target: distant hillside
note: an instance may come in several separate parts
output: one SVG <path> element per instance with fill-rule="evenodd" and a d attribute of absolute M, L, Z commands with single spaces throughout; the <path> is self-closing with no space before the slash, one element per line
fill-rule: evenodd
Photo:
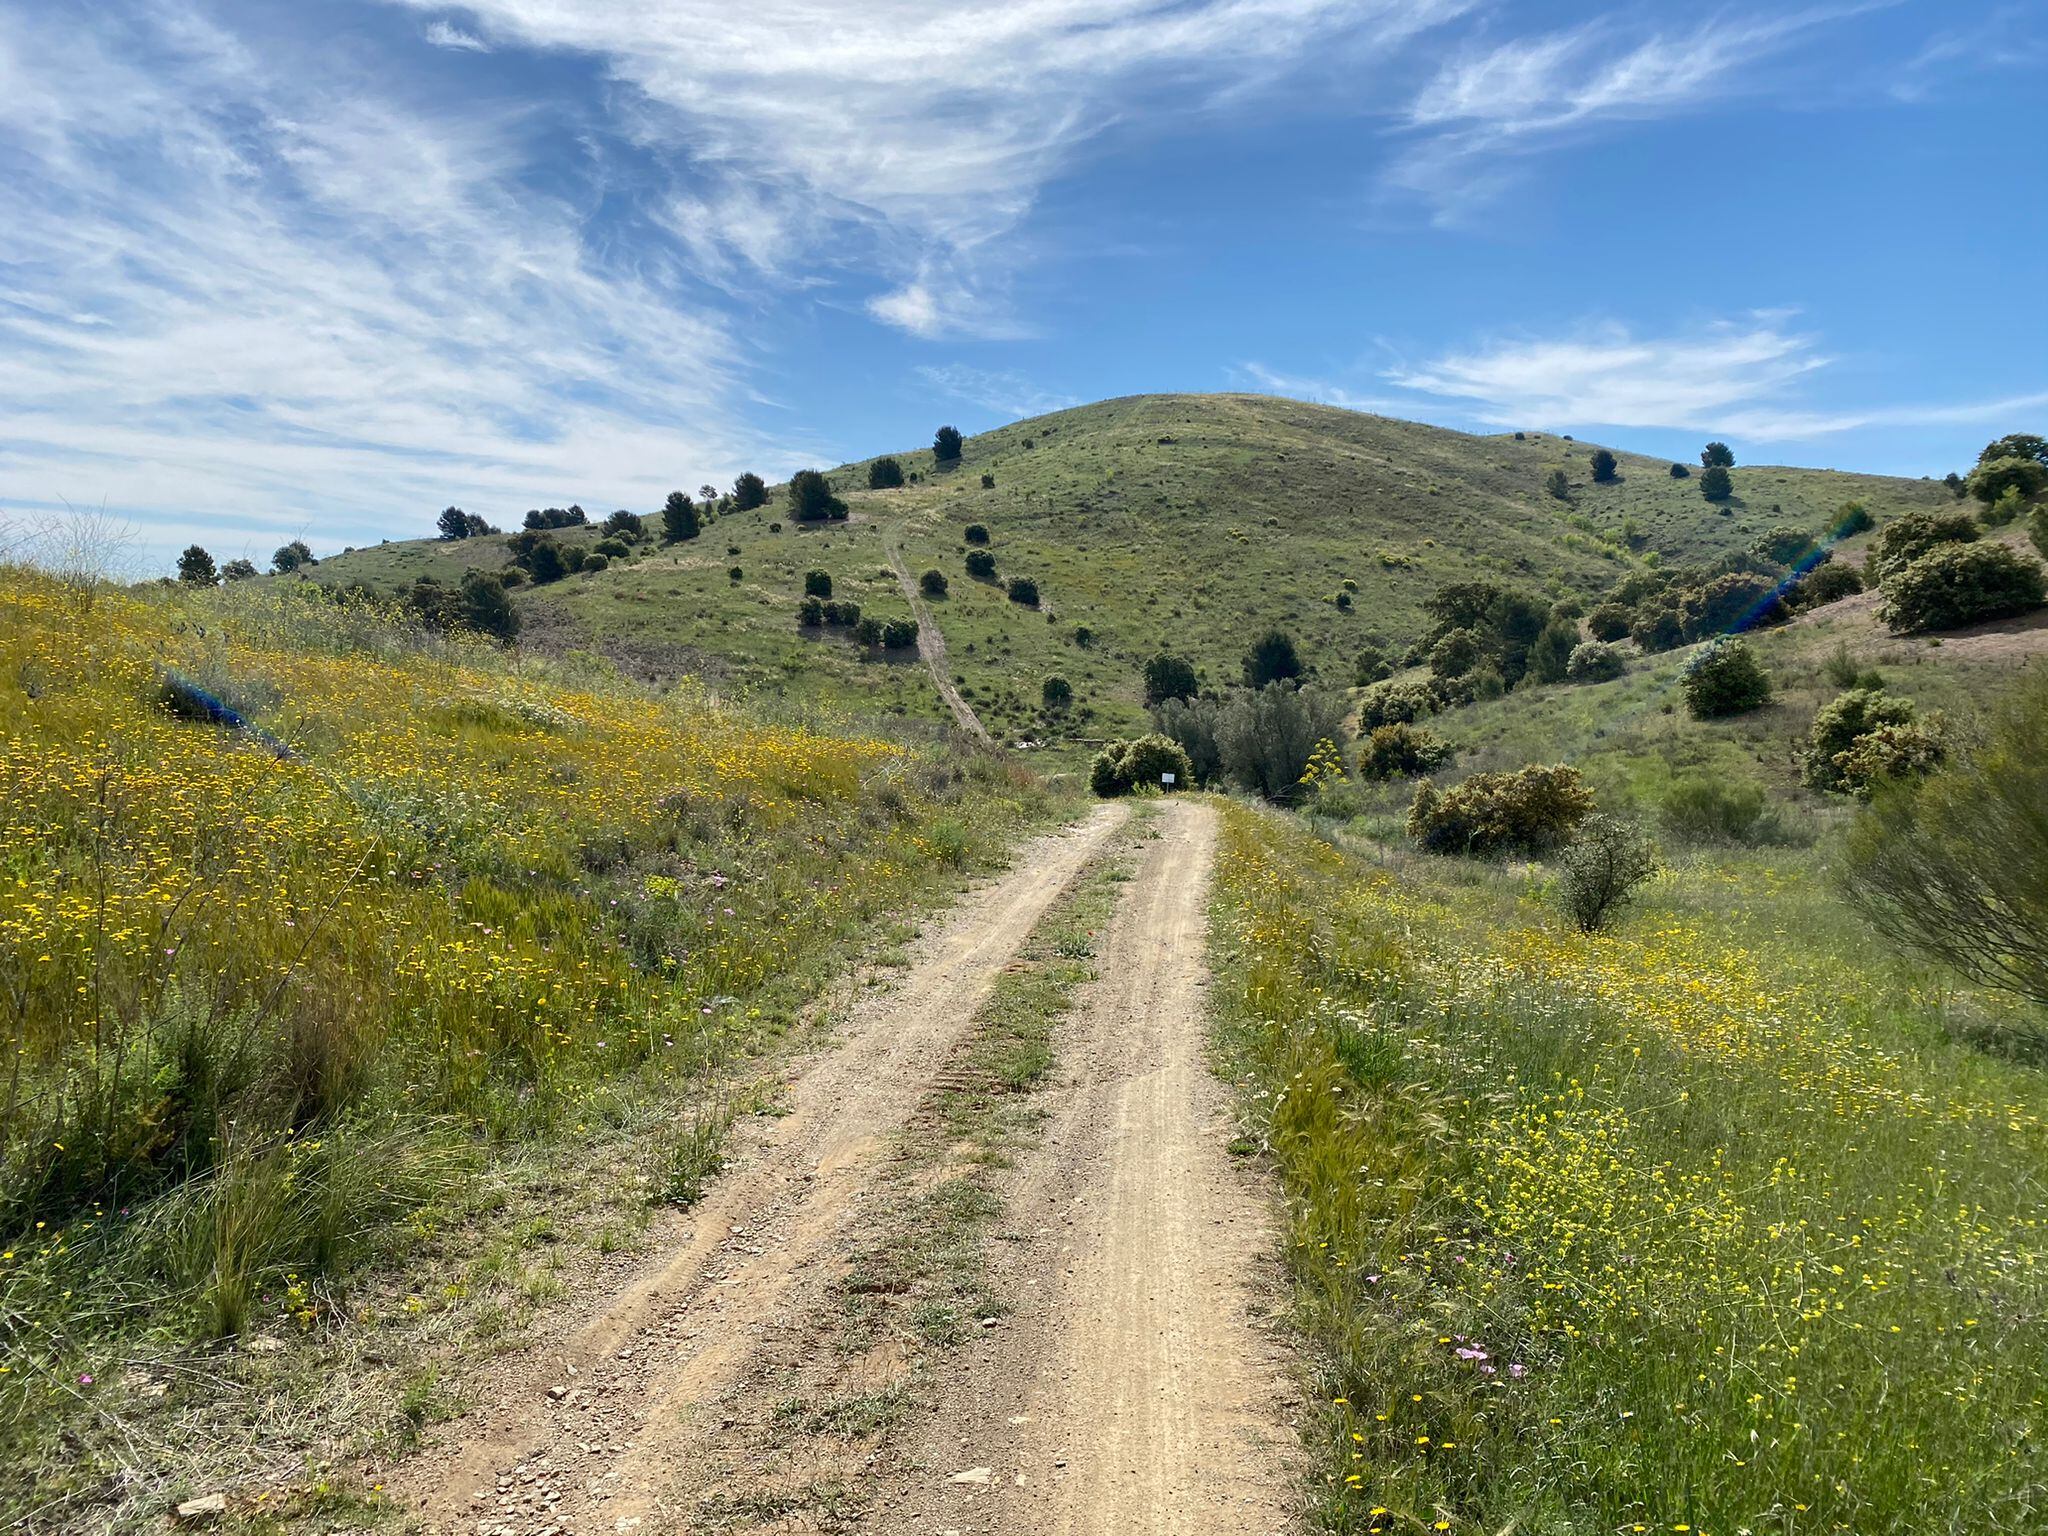
<path fill-rule="evenodd" d="M 928 448 L 894 454 L 917 483 L 869 492 L 866 460 L 829 471 L 852 514 L 844 523 L 792 526 L 779 486 L 765 508 L 718 519 L 687 545 L 646 545 L 608 569 L 516 594 L 531 640 L 558 648 L 590 648 L 647 677 L 698 670 L 730 687 L 774 692 L 804 703 L 943 719 L 946 710 L 912 652 L 872 660 L 837 632 L 799 631 L 795 615 L 806 570 L 828 570 L 836 592 L 884 619 L 911 616 L 889 564 L 893 546 L 914 574 L 933 567 L 949 577 L 948 597 L 929 604 L 963 693 L 999 738 L 1097 737 L 1128 729 L 1142 719 L 1139 667 L 1162 647 L 1190 656 L 1211 682 L 1229 680 L 1253 631 L 1282 625 L 1324 674 L 1345 682 L 1369 634 L 1401 646 L 1424 627 L 1420 604 L 1443 581 L 1486 575 L 1553 595 L 1599 593 L 1644 557 L 1684 563 L 1743 549 L 1772 525 L 1822 531 L 1845 501 L 1862 500 L 1879 518 L 1949 501 L 1940 483 L 1792 468 L 1738 466 L 1733 499 L 1718 506 L 1703 499 L 1698 476 L 1674 480 L 1667 461 L 1622 453 L 1616 482 L 1593 483 L 1590 445 L 1545 434 L 1479 436 L 1327 407 L 1252 395 L 1125 397 L 1025 421 L 968 439 L 960 463 L 938 471 Z M 505 538 L 392 544 L 323 562 L 318 578 L 387 588 L 505 563 Z M 1039 584 L 1037 613 L 965 574 L 965 526 L 988 528 L 999 582 L 1024 574 Z M 1039 710 L 1042 679 L 1056 673 L 1073 683 L 1075 709 L 1050 720 Z M 1568 501 L 1544 489 L 1555 467 L 1571 482 Z M 595 543 L 595 529 L 564 537 Z"/>

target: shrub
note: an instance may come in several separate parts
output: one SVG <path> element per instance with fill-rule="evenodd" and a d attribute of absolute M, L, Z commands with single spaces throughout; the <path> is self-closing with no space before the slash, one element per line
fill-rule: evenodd
<path fill-rule="evenodd" d="M 988 545 L 990 541 L 990 533 L 986 526 L 980 523 L 967 524 L 964 530 L 964 536 L 965 542 L 971 545 Z"/>
<path fill-rule="evenodd" d="M 833 578 L 827 571 L 814 569 L 806 573 L 804 579 L 804 592 L 806 596 L 829 600 L 833 594 Z"/>
<path fill-rule="evenodd" d="M 1902 726 L 1914 723 L 1915 711 L 1910 701 L 1876 689 L 1858 688 L 1844 692 L 1817 712 L 1802 759 L 1802 779 L 1809 787 L 1832 792 L 1846 792 L 1851 788 L 1840 760 L 1845 758 L 1860 737 L 1887 726 Z"/>
<path fill-rule="evenodd" d="M 1219 709 L 1215 701 L 1203 701 L 1190 698 L 1167 698 L 1154 710 L 1154 720 L 1160 732 L 1179 744 L 1189 756 L 1196 782 L 1207 783 L 1218 778 L 1222 770 L 1220 748 L 1215 734 Z"/>
<path fill-rule="evenodd" d="M 821 609 L 824 624 L 838 626 L 851 626 L 859 622 L 861 615 L 860 603 L 851 600 L 825 601 Z"/>
<path fill-rule="evenodd" d="M 259 573 L 253 562 L 246 558 L 234 558 L 221 565 L 220 573 L 223 581 L 234 582 L 248 580 L 256 577 Z"/>
<path fill-rule="evenodd" d="M 2048 503 L 2035 508 L 2029 516 L 2028 525 L 2028 533 L 2032 542 L 2044 557 L 2048 557 Z"/>
<path fill-rule="evenodd" d="M 639 515 L 621 508 L 609 515 L 603 524 L 601 531 L 604 535 L 629 542 L 640 539 L 646 532 L 644 521 Z"/>
<path fill-rule="evenodd" d="M 1864 504 L 1855 500 L 1843 505 L 1838 514 L 1832 535 L 1838 539 L 1845 539 L 1869 530 L 1875 526 L 1875 520 Z"/>
<path fill-rule="evenodd" d="M 1561 468 L 1553 468 L 1547 475 L 1544 484 L 1545 493 L 1559 501 L 1568 501 L 1570 497 L 1570 483 L 1566 472 Z"/>
<path fill-rule="evenodd" d="M 593 553 L 609 560 L 623 558 L 631 552 L 629 546 L 615 539 L 602 539 L 593 546 Z"/>
<path fill-rule="evenodd" d="M 1886 581 L 1877 615 L 1895 635 L 1945 629 L 2017 615 L 2044 605 L 2044 574 L 2040 562 L 1995 543 L 1949 545 L 1926 554 Z"/>
<path fill-rule="evenodd" d="M 1660 653 L 1674 648 L 1685 640 L 1684 623 L 1677 608 L 1667 600 L 1648 605 L 1636 612 L 1631 621 L 1630 636 L 1645 654 Z"/>
<path fill-rule="evenodd" d="M 1702 496 L 1710 502 L 1722 502 L 1728 500 L 1733 494 L 1732 478 L 1725 467 L 1716 464 L 1705 469 L 1700 477 L 1700 488 Z"/>
<path fill-rule="evenodd" d="M 1630 631 L 1630 614 L 1628 609 L 1618 602 L 1608 601 L 1595 606 L 1586 616 L 1587 628 L 1595 639 L 1612 643 L 1628 638 Z"/>
<path fill-rule="evenodd" d="M 1175 742 L 1156 732 L 1128 742 L 1113 742 L 1092 760 L 1090 775 L 1091 789 L 1099 796 L 1120 795 L 1142 787 L 1164 788 L 1162 776 L 1171 772 L 1175 777 L 1174 789 L 1185 788 L 1193 782 L 1194 772 L 1186 752 Z"/>
<path fill-rule="evenodd" d="M 1974 519 L 1967 513 L 1930 513 L 1916 512 L 1907 514 L 1887 524 L 1877 536 L 1869 558 L 1869 576 L 1874 582 L 1883 583 L 1941 545 L 1970 543 L 1978 539 L 1979 531 Z"/>
<path fill-rule="evenodd" d="M 1682 683 L 1688 709 L 1695 719 L 1720 718 L 1748 712 L 1768 702 L 1772 695 L 1772 681 L 1745 641 L 1726 637 L 1708 644 L 1687 662 Z"/>
<path fill-rule="evenodd" d="M 1043 707 L 1048 710 L 1063 710 L 1071 705 L 1073 697 L 1072 685 L 1063 675 L 1049 675 L 1043 681 L 1041 687 L 1041 699 Z"/>
<path fill-rule="evenodd" d="M 904 471 L 899 461 L 890 455 L 875 460 L 869 465 L 868 486 L 871 490 L 899 488 L 905 483 Z"/>
<path fill-rule="evenodd" d="M 2026 500 L 2016 488 L 2008 487 L 1995 501 L 1984 509 L 1980 515 L 1983 525 L 1988 528 L 2002 528 L 2015 522 L 2025 510 Z"/>
<path fill-rule="evenodd" d="M 1441 696 L 1430 683 L 1418 680 L 1406 681 L 1385 681 L 1366 688 L 1359 697 L 1360 727 L 1370 731 L 1386 724 L 1411 723 L 1436 713 L 1441 706 Z"/>
<path fill-rule="evenodd" d="M 820 628 L 824 621 L 824 604 L 816 596 L 805 596 L 798 605 L 798 622 L 801 628 Z"/>
<path fill-rule="evenodd" d="M 1622 653 L 1610 644 L 1595 640 L 1578 644 L 1571 653 L 1566 668 L 1567 679 L 1576 684 L 1598 683 L 1617 679 L 1626 673 L 1626 661 Z"/>
<path fill-rule="evenodd" d="M 1482 640 L 1474 630 L 1461 628 L 1451 631 L 1436 642 L 1429 653 L 1429 668 L 1438 678 L 1457 678 L 1469 673 L 1479 662 L 1485 653 Z"/>
<path fill-rule="evenodd" d="M 1382 648 L 1376 644 L 1368 644 L 1361 649 L 1354 670 L 1354 682 L 1356 686 L 1365 687 L 1383 680 L 1391 674 L 1392 669 Z"/>
<path fill-rule="evenodd" d="M 949 591 L 948 578 L 939 570 L 935 568 L 924 571 L 919 578 L 919 586 L 925 596 L 937 599 L 945 598 Z"/>
<path fill-rule="evenodd" d="M 971 577 L 984 580 L 994 580 L 996 572 L 996 562 L 992 552 L 984 549 L 969 550 L 965 558 L 965 569 Z"/>
<path fill-rule="evenodd" d="M 1795 566 L 1815 554 L 1817 547 L 1814 540 L 1800 529 L 1784 526 L 1770 528 L 1752 544 L 1752 553 L 1781 566 Z"/>
<path fill-rule="evenodd" d="M 1017 576 L 1010 579 L 1006 588 L 1006 595 L 1011 602 L 1034 608 L 1038 606 L 1040 599 L 1040 594 L 1034 579 L 1026 576 Z"/>
<path fill-rule="evenodd" d="M 1627 903 L 1656 870 L 1653 847 L 1633 822 L 1597 813 L 1587 818 L 1560 860 L 1559 891 L 1566 910 L 1581 931 L 1590 933 L 1601 930 L 1615 911 Z"/>
<path fill-rule="evenodd" d="M 1256 690 L 1237 690 L 1216 705 L 1214 730 L 1221 771 L 1240 786 L 1276 802 L 1291 803 L 1301 791 L 1302 779 L 1319 741 L 1340 738 L 1346 709 L 1343 696 L 1283 679 Z"/>
<path fill-rule="evenodd" d="M 2007 455 L 1981 462 L 1967 477 L 1967 487 L 1970 494 L 1987 506 L 1994 504 L 2008 491 L 2026 501 L 2048 492 L 2048 466 L 2031 456 Z"/>
<path fill-rule="evenodd" d="M 1529 648 L 1526 659 L 1526 675 L 1542 683 L 1562 682 L 1567 676 L 1571 658 L 1580 643 L 1577 624 L 1569 619 L 1555 618 L 1548 622 Z"/>
<path fill-rule="evenodd" d="M 1938 766 L 1946 754 L 1946 742 L 1937 724 L 1906 723 L 1881 725 L 1857 737 L 1846 751 L 1838 754 L 1835 760 L 1843 791 L 1863 800 L 1869 798 L 1883 783 L 1920 776 Z"/>
<path fill-rule="evenodd" d="M 1188 660 L 1162 652 L 1146 661 L 1143 671 L 1145 704 L 1149 707 L 1159 705 L 1171 699 L 1191 699 L 1196 695 L 1199 686 L 1193 664 Z"/>
<path fill-rule="evenodd" d="M 1754 782 L 1717 775 L 1699 775 L 1674 780 L 1664 792 L 1658 804 L 1659 821 L 1670 835 L 1688 843 L 1752 844 L 1763 840 L 1773 824 L 1766 818 L 1767 799 L 1764 790 Z"/>
<path fill-rule="evenodd" d="M 807 469 L 796 472 L 789 483 L 787 494 L 790 518 L 798 522 L 815 522 L 845 518 L 847 514 L 846 504 L 834 494 L 827 478 L 816 470 Z"/>
<path fill-rule="evenodd" d="M 1601 483 L 1611 483 L 1617 479 L 1618 461 L 1612 452 L 1604 448 L 1597 448 L 1591 456 L 1591 470 L 1594 481 Z"/>
<path fill-rule="evenodd" d="M 882 626 L 881 643 L 886 649 L 906 649 L 916 645 L 919 631 L 917 621 L 908 619 L 889 620 Z"/>
<path fill-rule="evenodd" d="M 1683 479 L 1690 478 L 1692 471 L 1688 465 L 1678 462 L 1673 462 L 1670 466 L 1669 471 L 1670 479 Z"/>
<path fill-rule="evenodd" d="M 871 616 L 863 616 L 852 623 L 852 637 L 857 644 L 870 648 L 878 647 L 882 643 L 884 636 L 884 626 L 880 620 Z"/>
<path fill-rule="evenodd" d="M 1881 787 L 1850 829 L 1844 881 L 1848 898 L 1886 937 L 1947 963 L 1980 984 L 2005 989 L 2048 1007 L 2048 839 L 2042 831 L 2042 807 L 2048 804 L 2048 675 L 2037 673 L 1996 713 L 1984 744 L 1965 759 L 1928 776 Z"/>
<path fill-rule="evenodd" d="M 1711 578 L 1701 586 L 1689 588 L 1679 594 L 1679 612 L 1685 640 L 1696 641 L 1782 621 L 1790 615 L 1772 579 L 1760 575 L 1732 572 Z"/>
<path fill-rule="evenodd" d="M 290 574 L 304 567 L 317 565 L 309 546 L 302 540 L 295 539 L 282 546 L 273 553 L 271 567 L 273 573 L 281 575 Z"/>
<path fill-rule="evenodd" d="M 1406 825 L 1410 836 L 1427 851 L 1449 854 L 1487 855 L 1510 850 L 1541 852 L 1557 846 L 1594 810 L 1594 799 L 1576 769 L 1561 764 L 1550 766 L 1532 765 L 1511 773 L 1477 773 L 1448 791 L 1440 791 L 1427 780 L 1418 786 Z"/>
<path fill-rule="evenodd" d="M 1854 568 L 1844 562 L 1831 562 L 1816 568 L 1799 581 L 1788 595 L 1793 605 L 1801 609 L 1818 607 L 1864 592 L 1864 582 Z"/>
<path fill-rule="evenodd" d="M 1245 685 L 1252 689 L 1261 689 L 1274 682 L 1301 678 L 1304 668 L 1293 640 L 1284 632 L 1274 627 L 1258 637 L 1243 658 L 1242 667 Z"/>
<path fill-rule="evenodd" d="M 1373 729 L 1360 753 L 1358 768 L 1361 778 L 1384 780 L 1430 773 L 1447 764 L 1456 753 L 1452 745 L 1428 729 L 1398 722 Z"/>
<path fill-rule="evenodd" d="M 937 429 L 934 440 L 933 455 L 935 464 L 956 463 L 961 458 L 964 439 L 957 429 L 948 424 Z"/>
<path fill-rule="evenodd" d="M 992 472 L 984 472 L 980 478 L 981 489 L 994 489 L 996 481 Z"/>

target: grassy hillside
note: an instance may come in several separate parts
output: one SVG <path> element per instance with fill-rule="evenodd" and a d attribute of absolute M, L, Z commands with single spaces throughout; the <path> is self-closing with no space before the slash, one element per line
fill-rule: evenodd
<path fill-rule="evenodd" d="M 1403 644 L 1423 627 L 1421 602 L 1444 581 L 1486 574 L 1554 594 L 1599 592 L 1645 555 L 1685 562 L 1743 548 L 1773 524 L 1825 529 L 1842 503 L 1860 498 L 1879 516 L 1947 503 L 1939 484 L 1778 467 L 1737 468 L 1736 499 L 1717 508 L 1663 462 L 1624 454 L 1616 483 L 1592 483 L 1589 445 L 1538 434 L 1479 436 L 1265 396 L 1135 396 L 1048 415 L 968 439 L 960 464 L 938 471 L 928 448 L 895 455 L 920 483 L 870 493 L 864 461 L 831 472 L 853 513 L 846 523 L 809 528 L 789 524 L 779 491 L 764 509 L 717 520 L 697 539 L 517 596 L 530 627 L 558 647 L 587 646 L 653 676 L 689 670 L 808 703 L 942 720 L 943 708 L 913 659 L 867 660 L 842 638 L 800 635 L 793 616 L 806 569 L 830 570 L 838 590 L 887 618 L 909 612 L 887 573 L 888 541 L 898 541 L 913 572 L 935 567 L 950 577 L 950 597 L 933 606 L 962 689 L 999 738 L 1090 737 L 1127 731 L 1141 722 L 1139 666 L 1159 648 L 1189 654 L 1212 681 L 1231 679 L 1252 628 L 1283 624 L 1324 672 L 1345 681 L 1369 633 Z M 467 563 L 502 564 L 503 539 L 390 545 L 326 561 L 319 579 L 397 587 L 427 573 L 448 580 Z M 963 528 L 976 521 L 990 529 L 999 579 L 1027 574 L 1040 584 L 1041 608 L 1032 612 L 965 574 Z M 1039 709 L 1041 681 L 1056 672 L 1074 683 L 1076 709 L 1048 720 Z M 1564 467 L 1574 487 L 1567 503 L 1543 490 L 1550 469 Z M 1639 552 L 1622 542 L 1630 523 L 1644 541 Z"/>
<path fill-rule="evenodd" d="M 548 1255 L 510 1230 L 523 1218 L 614 1247 L 716 1165 L 731 1064 L 773 1045 L 852 955 L 993 858 L 1050 803 L 1003 766 L 767 723 L 690 685 L 661 697 L 606 677 L 429 638 L 292 586 L 115 595 L 0 567 L 0 1007 L 11 1051 L 0 1145 L 0 1511 L 41 1505 L 52 1529 L 159 1520 L 167 1477 L 278 1475 L 305 1492 L 298 1456 L 408 1434 L 433 1402 L 433 1358 L 480 1346 L 553 1294 Z M 225 1403 L 290 1400 L 288 1425 Z M 269 1339 L 269 1354 L 214 1349 L 236 1337 Z M 522 1213 L 522 1187 L 551 1195 Z"/>

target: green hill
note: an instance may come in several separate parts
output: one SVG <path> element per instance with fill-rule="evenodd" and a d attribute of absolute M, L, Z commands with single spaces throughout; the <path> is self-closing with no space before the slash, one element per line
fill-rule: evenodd
<path fill-rule="evenodd" d="M 851 511 L 845 522 L 794 526 L 779 486 L 765 508 L 719 518 L 685 545 L 646 544 L 604 570 L 517 593 L 529 638 L 555 649 L 589 648 L 644 677 L 700 672 L 730 689 L 781 694 L 801 704 L 943 721 L 946 710 L 913 652 L 864 652 L 837 631 L 799 631 L 795 615 L 806 570 L 828 570 L 836 593 L 883 619 L 911 616 L 889 561 L 897 548 L 913 574 L 934 567 L 949 577 L 950 595 L 929 605 L 962 691 L 998 739 L 1088 739 L 1129 730 L 1143 719 L 1139 668 L 1160 648 L 1189 655 L 1210 681 L 1230 678 L 1254 629 L 1285 626 L 1324 675 L 1346 681 L 1369 635 L 1401 647 L 1424 628 L 1421 604 L 1444 581 L 1489 575 L 1553 595 L 1599 593 L 1640 560 L 1704 560 L 1746 547 L 1769 526 L 1824 530 L 1845 501 L 1862 500 L 1879 517 L 1949 501 L 1940 483 L 1771 466 L 1736 468 L 1734 499 L 1709 504 L 1694 477 L 1674 480 L 1667 461 L 1622 453 L 1613 483 L 1593 482 L 1590 444 L 1543 434 L 1481 436 L 1271 397 L 1162 395 L 1118 399 L 1044 416 L 967 439 L 961 462 L 940 471 L 929 449 L 895 453 L 914 483 L 869 492 L 866 460 L 828 472 Z M 354 552 L 322 563 L 319 579 L 387 589 L 505 562 L 505 536 L 452 542 L 414 541 Z M 978 521 L 989 529 L 998 583 L 967 578 L 963 528 Z M 1051 719 L 1040 710 L 1041 681 L 1053 673 L 1072 681 L 1075 708 Z M 1007 599 L 1000 581 L 1031 576 L 1042 596 L 1037 612 Z M 1544 489 L 1553 468 L 1567 472 L 1569 500 Z M 595 544 L 595 528 L 562 537 Z"/>

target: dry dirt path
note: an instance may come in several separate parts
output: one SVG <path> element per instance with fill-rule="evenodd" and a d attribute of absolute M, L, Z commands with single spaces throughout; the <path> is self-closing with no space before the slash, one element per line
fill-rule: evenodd
<path fill-rule="evenodd" d="M 891 567 L 918 623 L 918 648 L 936 689 L 962 729 L 986 744 L 993 744 L 993 738 L 953 682 L 943 636 L 908 568 L 895 531 L 885 532 L 883 541 Z"/>
<path fill-rule="evenodd" d="M 1215 812 L 1198 802 L 1170 801 L 1097 953 L 1097 972 L 1058 1037 L 1059 1074 L 1046 1133 L 1018 1169 L 995 1281 L 1015 1312 L 950 1366 L 932 1419 L 876 1472 L 865 1531 L 1020 1536 L 1263 1536 L 1288 1530 L 1294 1447 L 1285 1346 L 1263 1317 L 1277 1288 L 1268 1205 L 1252 1174 L 1229 1158 L 1226 1090 L 1204 1067 L 1206 903 L 1215 841 Z"/>
<path fill-rule="evenodd" d="M 802 1322 L 838 1257 L 851 1247 L 875 1162 L 923 1097 L 954 1042 L 1033 929 L 1126 818 L 1122 807 L 1105 805 L 1077 826 L 1023 848 L 1011 871 L 967 897 L 912 953 L 910 967 L 896 987 L 861 1001 L 840 1032 L 837 1049 L 813 1059 L 791 1090 L 788 1110 L 712 1185 L 677 1244 L 654 1258 L 613 1296 L 587 1298 L 571 1330 L 487 1367 L 476 1410 L 439 1428 L 437 1445 L 401 1467 L 389 1483 L 422 1530 L 530 1536 L 542 1533 L 684 1531 L 718 1453 L 725 1403 L 744 1391 L 750 1366 L 763 1347 Z"/>

